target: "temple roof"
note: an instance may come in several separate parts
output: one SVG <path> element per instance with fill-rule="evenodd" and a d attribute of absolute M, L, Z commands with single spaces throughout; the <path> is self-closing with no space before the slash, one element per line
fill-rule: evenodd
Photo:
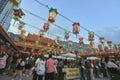
<path fill-rule="evenodd" d="M 55 41 L 49 38 L 39 36 L 35 34 L 30 34 L 30 32 L 26 38 L 26 41 L 34 42 L 40 39 L 40 42 L 43 43 L 48 43 L 56 45 L 54 44 L 56 44 Z"/>
<path fill-rule="evenodd" d="M 18 51 L 19 51 L 19 50 L 13 42 L 13 41 L 8 35 L 2 27 L 0 24 L 0 37 L 4 42 L 4 43 L 8 42 L 11 46 L 13 48 Z"/>

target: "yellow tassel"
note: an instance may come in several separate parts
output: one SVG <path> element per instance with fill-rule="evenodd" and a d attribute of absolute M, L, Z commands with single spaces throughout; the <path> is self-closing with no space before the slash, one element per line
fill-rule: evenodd
<path fill-rule="evenodd" d="M 10 2 L 10 3 L 8 7 L 9 11 L 12 7 L 13 5 L 13 2 Z"/>

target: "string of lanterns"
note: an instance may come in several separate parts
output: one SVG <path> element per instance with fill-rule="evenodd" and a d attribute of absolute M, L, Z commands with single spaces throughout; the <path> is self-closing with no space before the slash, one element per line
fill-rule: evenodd
<path fill-rule="evenodd" d="M 65 34 L 64 39 L 67 40 L 68 40 L 69 37 L 69 33 L 74 33 L 69 31 L 68 31 L 65 29 L 64 29 L 57 25 L 53 23 L 53 25 L 63 30 L 65 30 Z M 80 25 L 79 23 L 74 23 L 74 26 L 72 26 L 77 28 L 73 28 L 75 29 L 73 30 L 77 33 L 79 33 L 79 29 Z M 50 26 L 50 22 L 48 21 L 46 22 L 44 24 L 43 28 L 45 31 L 45 25 L 46 27 L 47 28 Z M 32 13 L 27 10 L 23 9 L 24 10 L 28 12 L 33 15 L 37 16 L 37 17 L 39 16 Z M 46 20 L 42 18 L 42 20 L 44 20 L 47 21 Z M 40 15 L 39 18 L 41 19 Z M 76 26 L 77 24 L 77 27 Z M 48 30 L 49 29 L 47 29 L 47 30 Z M 77 35 L 77 34 L 76 33 L 76 35 Z M 87 39 L 86 38 L 86 40 L 87 40 Z"/>
<path fill-rule="evenodd" d="M 94 32 L 89 32 L 90 37 L 89 35 L 90 39 L 89 40 L 90 42 L 90 44 L 93 48 L 94 46 L 94 41 L 93 43 L 94 39 Z M 78 32 L 79 33 L 80 24 L 79 23 L 75 23 L 74 27 L 73 25 L 74 29 L 73 27 L 74 34 L 76 34 L 76 36 Z M 50 23 L 53 23 L 53 20 L 52 22 L 48 21 L 48 22 L 45 23 L 47 24 L 44 24 L 43 28 L 46 33 L 49 28 Z M 21 21 L 20 21 L 18 22 L 21 23 L 24 27 L 25 23 Z M 68 35 L 70 32 L 69 33 L 67 32 L 65 33 Z M 55 18 L 54 16 L 54 22 L 55 20 L 56 16 Z M 54 13 L 55 13 L 55 12 L 54 11 Z M 68 38 L 69 38 L 69 37 L 68 36 Z M 80 44 L 80 46 L 81 46 L 81 45 Z"/>
<path fill-rule="evenodd" d="M 35 1 L 40 5 L 46 7 L 48 9 L 50 9 L 49 6 L 44 4 L 37 0 L 33 0 Z M 69 21 L 73 23 L 74 25 L 74 21 L 73 21 L 65 16 L 61 14 L 58 12 L 59 15 Z M 82 26 L 80 26 L 80 27 L 89 32 L 91 31 L 86 28 Z M 99 38 L 101 38 L 99 35 L 95 34 L 93 35 L 95 35 Z M 105 39 L 103 40 L 107 42 L 109 40 L 105 40 Z M 92 43 L 94 42 L 89 42 Z"/>

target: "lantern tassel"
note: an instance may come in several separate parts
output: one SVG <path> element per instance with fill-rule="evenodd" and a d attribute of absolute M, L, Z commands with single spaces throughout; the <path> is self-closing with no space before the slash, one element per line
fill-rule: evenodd
<path fill-rule="evenodd" d="M 16 19 L 13 24 L 13 27 L 15 25 L 16 21 Z"/>
<path fill-rule="evenodd" d="M 8 7 L 9 11 L 12 7 L 13 5 L 13 2 L 10 2 L 10 3 Z"/>

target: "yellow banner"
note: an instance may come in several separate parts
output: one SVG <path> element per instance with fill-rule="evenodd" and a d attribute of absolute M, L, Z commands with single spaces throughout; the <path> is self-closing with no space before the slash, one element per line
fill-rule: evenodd
<path fill-rule="evenodd" d="M 66 79 L 73 79 L 80 78 L 80 72 L 79 68 L 66 68 Z"/>

